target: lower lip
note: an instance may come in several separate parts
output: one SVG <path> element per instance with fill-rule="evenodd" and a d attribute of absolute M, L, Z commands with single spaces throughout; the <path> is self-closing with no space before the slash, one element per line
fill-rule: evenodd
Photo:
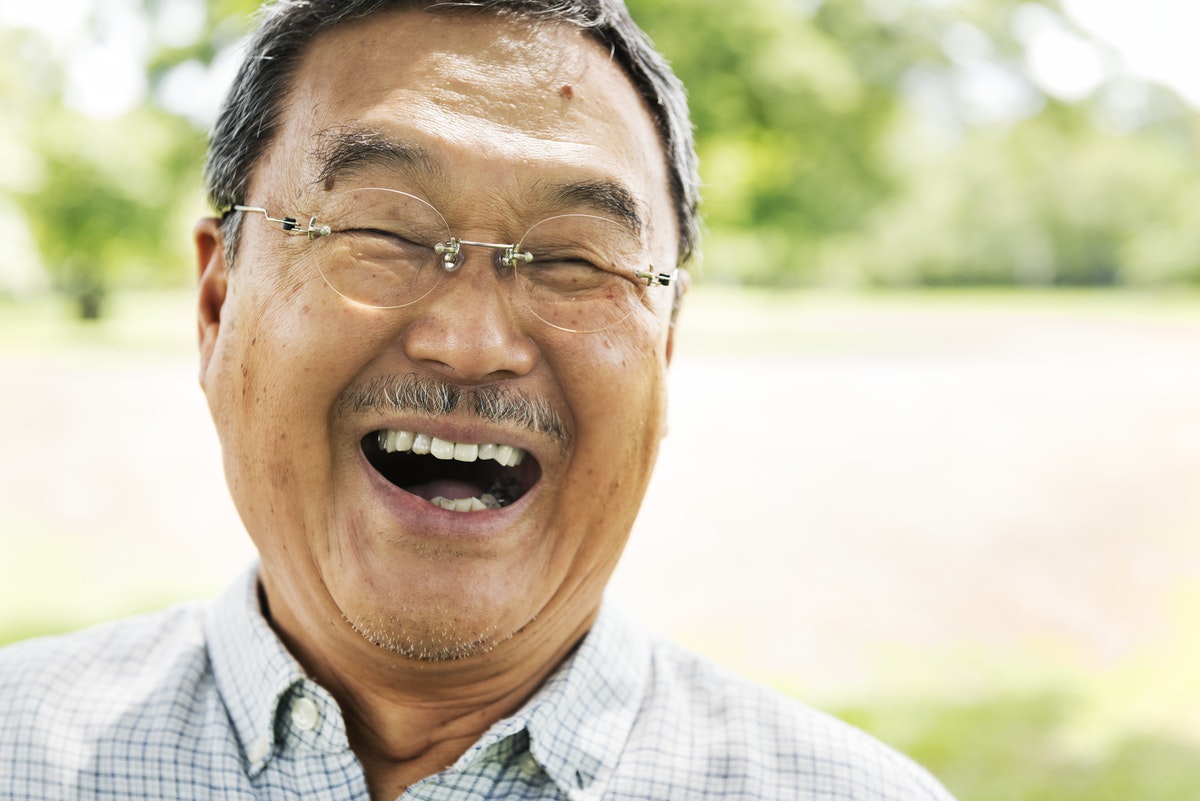
<path fill-rule="evenodd" d="M 519 499 L 508 506 L 471 512 L 456 512 L 443 509 L 393 484 L 376 471 L 359 447 L 358 460 L 360 468 L 366 475 L 373 494 L 394 520 L 396 526 L 403 529 L 408 536 L 424 539 L 450 539 L 465 540 L 494 538 L 510 530 L 513 523 L 523 512 L 539 485 L 534 485 Z"/>

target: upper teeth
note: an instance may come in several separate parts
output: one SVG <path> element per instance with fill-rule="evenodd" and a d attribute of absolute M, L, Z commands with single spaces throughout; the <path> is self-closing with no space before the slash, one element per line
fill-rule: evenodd
<path fill-rule="evenodd" d="M 513 446 L 490 443 L 480 444 L 448 441 L 423 433 L 395 430 L 379 431 L 378 440 L 380 449 L 389 453 L 410 451 L 419 455 L 429 454 L 439 459 L 448 460 L 452 459 L 465 462 L 473 462 L 479 459 L 493 459 L 503 466 L 514 467 L 520 464 L 526 456 L 526 452 Z"/>

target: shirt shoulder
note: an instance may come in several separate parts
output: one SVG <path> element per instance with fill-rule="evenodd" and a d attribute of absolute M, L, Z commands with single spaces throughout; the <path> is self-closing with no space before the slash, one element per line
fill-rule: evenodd
<path fill-rule="evenodd" d="M 624 754 L 612 790 L 614 799 L 637 797 L 639 784 L 644 797 L 691 799 L 819 799 L 826 801 L 953 801 L 941 785 L 915 762 L 858 729 L 763 686 L 736 675 L 708 659 L 670 643 L 656 642 L 652 650 L 651 671 L 645 699 Z"/>
<path fill-rule="evenodd" d="M 202 623 L 203 607 L 199 604 L 178 606 L 167 610 L 102 624 L 73 633 L 36 638 L 0 648 L 0 697 L 9 709 L 35 707 L 45 712 L 48 705 L 69 706 L 80 711 L 90 706 L 110 707 L 128 699 L 131 692 L 142 698 L 165 681 L 204 670 L 207 661 Z"/>
<path fill-rule="evenodd" d="M 204 605 L 192 604 L 97 626 L 79 632 L 24 641 L 0 650 L 0 738 L 0 796 L 11 798 L 56 798 L 87 794 L 88 788 L 120 786 L 122 777 L 150 778 L 151 784 L 171 780 L 170 771 L 161 771 L 171 756 L 197 746 L 200 737 L 211 734 L 216 695 L 204 637 Z M 163 786 L 161 798 L 177 795 Z"/>

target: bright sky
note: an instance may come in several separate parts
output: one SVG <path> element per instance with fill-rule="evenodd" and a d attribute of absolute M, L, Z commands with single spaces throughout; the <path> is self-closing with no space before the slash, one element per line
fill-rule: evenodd
<path fill-rule="evenodd" d="M 1069 15 L 1096 37 L 1113 45 L 1117 51 L 1126 70 L 1136 75 L 1160 81 L 1174 87 L 1194 106 L 1200 107 L 1200 49 L 1193 40 L 1200 31 L 1200 0 L 1062 0 L 1063 7 Z"/>

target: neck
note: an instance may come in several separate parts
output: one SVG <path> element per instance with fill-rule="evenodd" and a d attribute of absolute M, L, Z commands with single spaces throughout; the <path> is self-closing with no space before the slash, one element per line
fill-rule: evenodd
<path fill-rule="evenodd" d="M 530 698 L 561 659 L 515 683 L 490 682 L 472 688 L 464 687 L 456 694 L 443 693 L 437 697 L 423 698 L 376 685 L 343 683 L 331 691 L 342 705 L 350 745 L 363 765 L 373 798 L 392 800 L 412 784 L 448 768 L 496 722 L 515 713 Z"/>
<path fill-rule="evenodd" d="M 268 619 L 290 651 L 314 679 L 333 695 L 342 709 L 350 745 L 362 763 L 373 799 L 393 800 L 409 786 L 449 767 L 495 723 L 519 710 L 590 629 L 599 608 L 594 608 L 574 625 L 554 625 L 542 622 L 566 617 L 548 613 L 489 652 L 466 659 L 422 663 L 367 642 L 347 625 L 319 627 L 320 638 L 312 638 L 313 626 L 304 627 L 287 604 L 269 607 Z"/>

